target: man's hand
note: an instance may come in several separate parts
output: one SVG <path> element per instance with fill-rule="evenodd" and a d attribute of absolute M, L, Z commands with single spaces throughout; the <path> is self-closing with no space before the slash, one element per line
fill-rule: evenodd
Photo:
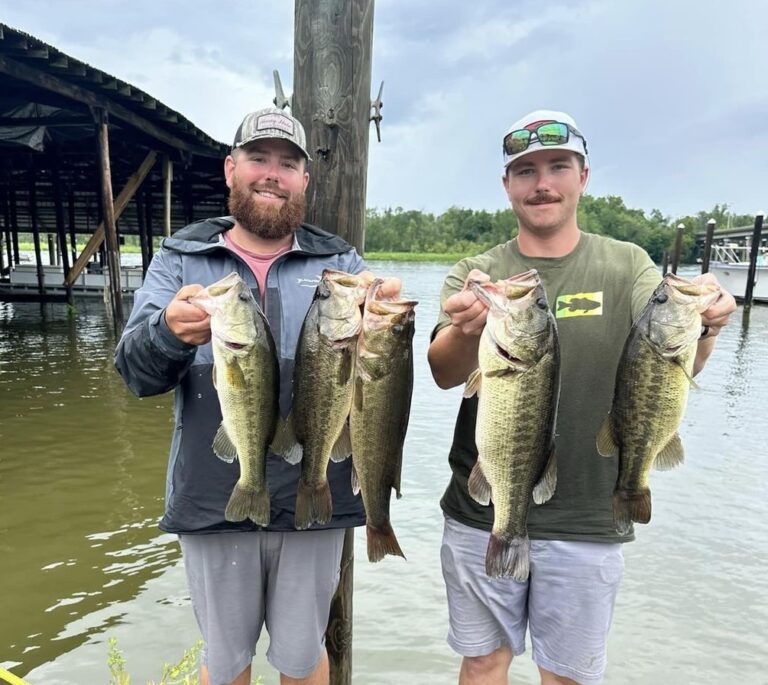
<path fill-rule="evenodd" d="M 490 281 L 490 276 L 474 268 L 469 274 L 463 290 L 453 295 L 446 300 L 444 308 L 445 312 L 450 318 L 452 326 L 456 327 L 463 335 L 472 336 L 479 336 L 482 332 L 486 322 L 488 311 L 487 305 L 477 297 L 467 284 L 471 280 L 485 282 Z"/>
<path fill-rule="evenodd" d="M 382 299 L 394 300 L 399 299 L 402 287 L 402 283 L 399 278 L 391 277 L 389 278 L 382 278 L 383 282 L 379 290 L 379 293 Z M 375 280 L 376 276 L 370 271 L 363 271 L 357 275 L 363 279 L 363 283 L 368 287 Z"/>
<path fill-rule="evenodd" d="M 720 294 L 717 300 L 706 310 L 701 315 L 704 329 L 702 339 L 716 337 L 723 326 L 727 325 L 731 313 L 735 311 L 737 306 L 735 299 L 729 292 L 723 289 L 714 275 L 710 273 L 706 273 L 698 276 L 693 279 L 693 283 L 710 283 L 720 287 Z"/>
<path fill-rule="evenodd" d="M 176 294 L 165 310 L 165 320 L 170 331 L 183 342 L 194 345 L 203 345 L 211 340 L 210 316 L 200 308 L 189 303 L 188 299 L 197 294 L 205 288 L 199 284 L 193 284 L 182 287 Z"/>

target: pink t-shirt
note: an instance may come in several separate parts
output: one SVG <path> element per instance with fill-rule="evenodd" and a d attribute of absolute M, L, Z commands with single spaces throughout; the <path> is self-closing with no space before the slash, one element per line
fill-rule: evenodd
<path fill-rule="evenodd" d="M 256 278 L 259 288 L 261 303 L 263 307 L 265 297 L 267 272 L 272 263 L 281 255 L 291 250 L 292 245 L 289 245 L 273 253 L 265 254 L 255 253 L 246 249 L 234 242 L 230 235 L 229 231 L 223 232 L 223 238 L 226 245 L 247 263 Z"/>

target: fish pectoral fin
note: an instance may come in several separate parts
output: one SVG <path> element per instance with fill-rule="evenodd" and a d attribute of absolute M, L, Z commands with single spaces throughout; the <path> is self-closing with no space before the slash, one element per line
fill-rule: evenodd
<path fill-rule="evenodd" d="M 473 469 L 468 480 L 468 492 L 473 499 L 481 505 L 488 506 L 492 500 L 492 489 L 485 475 L 482 466 L 482 462 L 478 456 L 478 460 Z"/>
<path fill-rule="evenodd" d="M 361 490 L 360 483 L 356 469 L 353 462 L 351 473 L 351 488 L 354 495 L 357 496 Z"/>
<path fill-rule="evenodd" d="M 467 379 L 464 391 L 462 396 L 466 399 L 470 398 L 475 395 L 480 396 L 480 393 L 482 381 L 482 374 L 479 368 L 473 371 Z"/>
<path fill-rule="evenodd" d="M 334 462 L 341 462 L 348 458 L 352 453 L 351 439 L 349 426 L 348 422 L 344 422 L 344 426 L 331 451 L 330 459 Z"/>
<path fill-rule="evenodd" d="M 676 432 L 662 450 L 656 456 L 654 462 L 654 468 L 658 470 L 669 470 L 682 464 L 684 460 L 684 450 L 681 439 L 678 433 Z"/>
<path fill-rule="evenodd" d="M 227 463 L 232 463 L 238 457 L 236 448 L 228 435 L 223 422 L 220 425 L 213 442 L 213 450 L 218 458 Z"/>
<path fill-rule="evenodd" d="M 240 390 L 244 390 L 246 387 L 246 383 L 244 374 L 237 360 L 233 359 L 232 361 L 226 364 L 224 372 L 225 380 L 226 383 L 233 388 Z"/>
<path fill-rule="evenodd" d="M 273 453 L 280 456 L 291 465 L 295 465 L 301 461 L 303 454 L 303 449 L 296 437 L 293 422 L 293 414 L 291 413 L 284 419 L 280 416 L 277 421 L 274 437 L 270 448 Z"/>
<path fill-rule="evenodd" d="M 554 446 L 553 444 L 545 470 L 541 478 L 535 486 L 532 495 L 534 503 L 539 505 L 549 501 L 554 494 L 557 482 L 557 465 Z"/>
<path fill-rule="evenodd" d="M 677 364 L 682 370 L 688 381 L 691 387 L 698 390 L 700 387 L 695 381 L 694 379 L 686 368 L 684 363 L 681 359 L 677 358 L 673 360 L 673 363 Z"/>
<path fill-rule="evenodd" d="M 609 414 L 603 421 L 596 437 L 596 447 L 599 454 L 604 457 L 612 457 L 618 454 L 619 451 L 613 434 L 611 418 Z"/>
<path fill-rule="evenodd" d="M 215 363 L 212 370 L 212 382 L 214 387 L 217 391 L 217 376 Z"/>

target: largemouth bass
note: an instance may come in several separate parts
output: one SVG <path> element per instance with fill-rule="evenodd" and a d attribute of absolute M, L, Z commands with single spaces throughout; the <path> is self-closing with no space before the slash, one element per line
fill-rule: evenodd
<path fill-rule="evenodd" d="M 684 414 L 701 327 L 701 313 L 719 297 L 719 287 L 712 284 L 696 284 L 669 273 L 657 288 L 630 331 L 617 369 L 614 397 L 610 412 L 599 430 L 596 441 L 598 453 L 606 457 L 619 456 L 619 472 L 613 499 L 614 523 L 619 534 L 629 533 L 632 522 L 649 523 L 651 516 L 651 496 L 648 481 L 651 468 L 668 469 L 683 463 L 684 451 L 677 431 Z"/>
<path fill-rule="evenodd" d="M 275 347 L 268 323 L 247 285 L 237 273 L 233 272 L 189 300 L 210 314 L 214 363 L 213 378 L 221 409 L 222 421 L 213 443 L 213 451 L 222 460 L 229 463 L 239 459 L 240 474 L 225 510 L 225 519 L 234 522 L 249 519 L 262 527 L 270 523 L 270 500 L 266 477 L 266 452 L 273 435 L 278 412 L 279 372 Z"/>
<path fill-rule="evenodd" d="M 361 277 L 343 272 L 325 270 L 316 291 L 315 298 L 304 320 L 297 348 L 294 373 L 294 398 L 288 434 L 295 434 L 295 449 L 287 451 L 278 448 L 289 462 L 294 463 L 301 459 L 301 471 L 296 500 L 295 525 L 297 529 L 306 529 L 313 523 L 328 524 L 332 515 L 332 500 L 326 473 L 329 461 L 342 461 L 351 455 L 348 419 L 352 401 L 355 361 L 358 337 L 362 326 L 361 306 L 368 286 Z"/>
<path fill-rule="evenodd" d="M 489 306 L 487 321 L 480 340 L 478 354 L 479 368 L 468 379 L 465 397 L 478 393 L 478 406 L 475 438 L 478 450 L 478 460 L 468 479 L 469 494 L 480 504 L 494 503 L 494 522 L 486 556 L 486 571 L 489 577 L 510 577 L 517 581 L 525 581 L 529 575 L 529 541 L 527 531 L 527 519 L 531 498 L 539 505 L 552 498 L 556 485 L 556 463 L 554 447 L 554 431 L 559 391 L 559 347 L 555 319 L 550 310 L 544 288 L 535 269 L 505 280 L 485 284 L 470 280 L 467 285 Z"/>
<path fill-rule="evenodd" d="M 367 551 L 370 562 L 380 561 L 387 554 L 404 557 L 391 525 L 389 514 L 392 488 L 400 498 L 402 455 L 409 417 L 413 383 L 413 340 L 416 301 L 380 299 L 381 278 L 371 284 L 366 298 L 358 350 L 354 397 L 350 418 L 353 470 L 353 491 L 362 493 L 366 516 Z"/>

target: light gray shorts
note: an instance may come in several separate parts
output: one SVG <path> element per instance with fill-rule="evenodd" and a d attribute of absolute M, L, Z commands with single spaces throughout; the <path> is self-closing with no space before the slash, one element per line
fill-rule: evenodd
<path fill-rule="evenodd" d="M 464 525 L 446 516 L 441 552 L 442 568 L 446 586 L 449 612 L 448 644 L 460 655 L 469 657 L 486 655 L 503 646 L 509 646 L 515 656 L 524 653 L 526 626 L 530 632 L 533 661 L 542 668 L 585 685 L 601 684 L 606 665 L 607 638 L 619 585 L 623 574 L 624 564 L 621 544 L 561 541 L 531 540 L 530 577 L 524 584 L 505 578 L 492 580 L 485 573 L 485 557 L 490 533 Z"/>
<path fill-rule="evenodd" d="M 241 532 L 180 536 L 181 548 L 194 612 L 204 640 L 201 662 L 207 666 L 211 685 L 229 683 L 251 663 L 262 627 L 265 623 L 270 640 L 267 659 L 277 671 L 293 678 L 305 678 L 315 670 L 322 655 L 331 601 L 337 587 L 344 536 L 344 529 L 292 532 Z"/>

